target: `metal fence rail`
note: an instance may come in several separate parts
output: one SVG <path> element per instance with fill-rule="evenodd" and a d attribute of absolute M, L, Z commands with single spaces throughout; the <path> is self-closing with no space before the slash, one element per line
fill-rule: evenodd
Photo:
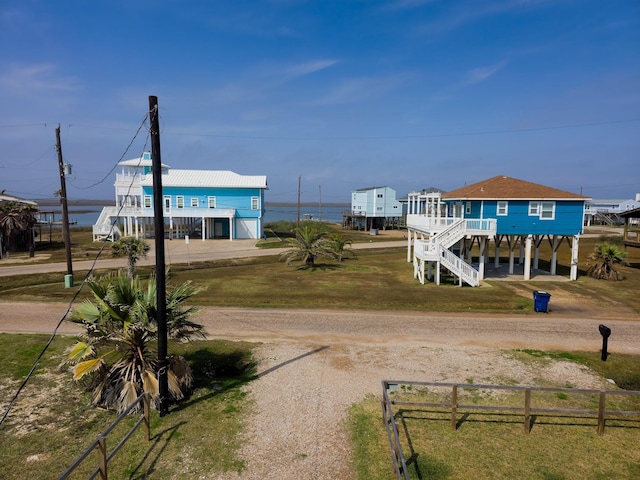
<path fill-rule="evenodd" d="M 458 427 L 458 410 L 481 410 L 497 412 L 507 411 L 519 413 L 523 416 L 524 432 L 529 433 L 531 429 L 531 414 L 541 413 L 560 416 L 566 414 L 580 415 L 586 418 L 597 418 L 597 434 L 603 435 L 606 420 L 623 417 L 637 417 L 640 421 L 640 410 L 608 410 L 606 406 L 607 396 L 635 396 L 640 397 L 640 391 L 583 389 L 525 386 L 510 386 L 486 384 L 451 383 L 383 380 L 382 385 L 383 389 L 382 412 L 393 459 L 395 469 L 398 480 L 409 480 L 409 473 L 400 440 L 400 435 L 393 408 L 395 406 L 434 407 L 450 412 L 451 428 L 455 431 Z M 598 409 L 555 408 L 533 407 L 531 392 L 559 393 L 564 395 L 577 394 L 598 395 Z M 524 392 L 524 403 L 520 406 L 508 405 L 459 404 L 459 390 L 471 390 L 474 389 L 497 390 Z M 389 395 L 389 391 L 397 389 L 401 386 L 410 387 L 434 387 L 451 389 L 451 399 L 448 404 L 441 402 L 418 402 L 395 400 Z"/>
<path fill-rule="evenodd" d="M 142 393 L 126 410 L 119 415 L 109 427 L 102 432 L 99 436 L 74 462 L 57 480 L 62 480 L 68 478 L 83 461 L 92 453 L 94 449 L 98 449 L 99 459 L 99 466 L 92 473 L 88 479 L 93 479 L 100 475 L 101 480 L 107 480 L 108 476 L 108 463 L 139 427 L 144 423 L 146 432 L 146 440 L 150 441 L 150 424 L 149 420 L 150 408 L 150 399 L 148 393 Z M 122 440 L 118 443 L 110 453 L 107 452 L 106 438 L 112 431 L 129 413 L 133 409 L 137 407 L 141 402 L 143 406 L 142 414 L 139 419 L 125 435 Z"/>

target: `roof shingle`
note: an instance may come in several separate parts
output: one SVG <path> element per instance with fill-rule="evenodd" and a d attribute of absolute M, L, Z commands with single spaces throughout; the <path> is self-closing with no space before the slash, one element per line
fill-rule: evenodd
<path fill-rule="evenodd" d="M 522 199 L 545 200 L 586 200 L 590 198 L 588 197 L 541 185 L 505 176 L 499 175 L 443 194 L 442 199 L 465 199 L 469 200 L 476 199 L 480 200 L 489 199 Z"/>

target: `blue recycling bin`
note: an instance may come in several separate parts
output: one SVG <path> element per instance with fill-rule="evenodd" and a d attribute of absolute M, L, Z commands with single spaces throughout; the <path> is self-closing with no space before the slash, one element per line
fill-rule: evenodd
<path fill-rule="evenodd" d="M 548 292 L 544 291 L 533 291 L 534 307 L 534 312 L 541 312 L 548 313 L 548 306 L 549 300 L 551 296 Z"/>

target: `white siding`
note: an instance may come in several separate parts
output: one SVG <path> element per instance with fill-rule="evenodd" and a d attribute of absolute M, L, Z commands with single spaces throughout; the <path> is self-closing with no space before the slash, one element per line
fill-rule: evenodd
<path fill-rule="evenodd" d="M 258 238 L 257 227 L 257 219 L 236 219 L 235 226 L 235 238 L 240 239 L 254 239 Z"/>

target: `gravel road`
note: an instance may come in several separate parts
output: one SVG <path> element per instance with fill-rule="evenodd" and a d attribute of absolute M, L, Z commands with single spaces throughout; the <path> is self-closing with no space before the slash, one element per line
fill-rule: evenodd
<path fill-rule="evenodd" d="M 499 383 L 500 379 L 510 379 L 520 384 L 531 384 L 540 379 L 559 385 L 571 384 L 576 387 L 599 388 L 607 386 L 602 380 L 580 366 L 564 361 L 553 362 L 544 367 L 524 364 L 503 353 L 503 349 L 524 348 L 598 351 L 602 343 L 597 327 L 603 318 L 583 318 L 549 314 L 513 316 L 499 315 L 488 316 L 407 312 L 322 311 L 314 310 L 278 310 L 206 307 L 197 318 L 211 337 L 262 342 L 255 352 L 260 377 L 247 387 L 255 403 L 253 415 L 247 419 L 242 455 L 248 466 L 241 474 L 229 473 L 216 477 L 225 480 L 278 478 L 283 479 L 352 479 L 348 434 L 345 421 L 349 405 L 362 400 L 369 394 L 380 395 L 382 379 L 464 382 L 471 378 L 474 382 Z M 0 302 L 0 331 L 50 333 L 66 311 L 66 305 Z M 640 320 L 619 317 L 606 323 L 613 331 L 608 345 L 611 353 L 640 353 Z M 64 321 L 58 333 L 71 335 L 79 330 L 75 325 Z"/>

